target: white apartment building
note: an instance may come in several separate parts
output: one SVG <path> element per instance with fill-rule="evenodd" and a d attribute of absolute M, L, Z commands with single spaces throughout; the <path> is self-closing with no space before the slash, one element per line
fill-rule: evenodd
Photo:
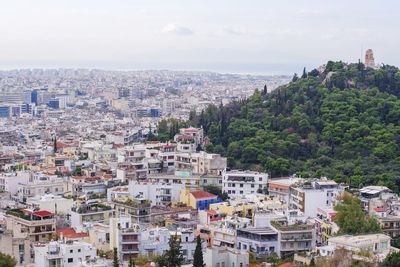
<path fill-rule="evenodd" d="M 18 185 L 19 183 L 24 184 L 28 183 L 30 179 L 30 174 L 29 172 L 21 171 L 22 172 L 10 173 L 4 173 L 0 175 L 0 191 L 8 192 L 12 195 L 15 195 L 18 191 Z"/>
<path fill-rule="evenodd" d="M 152 205 L 163 205 L 167 204 L 171 202 L 175 202 L 179 201 L 180 190 L 185 188 L 185 184 L 180 184 L 176 183 L 174 184 L 170 182 L 169 183 L 159 182 L 153 181 L 155 182 L 145 181 L 142 182 L 138 181 L 131 181 L 129 184 L 129 189 L 130 195 L 135 197 L 140 196 L 151 201 Z"/>
<path fill-rule="evenodd" d="M 232 170 L 234 171 L 224 171 L 222 174 L 223 178 L 222 191 L 227 193 L 230 197 L 233 196 L 241 196 L 249 194 L 255 194 L 259 190 L 263 190 L 267 186 L 268 180 L 268 174 L 250 171 Z"/>
<path fill-rule="evenodd" d="M 204 261 L 206 266 L 215 267 L 245 267 L 249 266 L 249 256 L 248 252 L 240 251 L 236 249 L 232 248 L 224 247 L 210 247 L 212 248 L 207 248 L 204 254 Z"/>
<path fill-rule="evenodd" d="M 83 266 L 87 263 L 96 259 L 96 248 L 88 243 L 82 242 L 60 243 L 56 241 L 51 241 L 50 243 L 38 245 L 34 247 L 35 257 L 35 266 L 48 267 L 68 267 Z"/>
<path fill-rule="evenodd" d="M 191 170 L 194 174 L 205 175 L 221 175 L 223 171 L 227 166 L 227 159 L 218 154 L 212 154 L 202 151 L 197 153 L 184 153 L 180 152 L 176 153 L 175 158 L 175 170 Z"/>
<path fill-rule="evenodd" d="M 339 195 L 344 192 L 344 188 L 338 185 L 335 181 L 323 179 L 311 181 L 304 180 L 302 183 L 293 184 L 290 189 L 289 209 L 298 209 L 302 212 L 307 216 L 312 217 L 316 217 L 317 215 L 318 208 L 329 206 L 327 207 L 333 206 L 334 202 Z"/>
<path fill-rule="evenodd" d="M 28 183 L 19 183 L 17 187 L 18 189 L 17 195 L 19 200 L 22 200 L 29 197 L 33 197 L 38 195 L 40 196 L 45 194 L 62 195 L 64 192 L 64 183 L 63 179 L 58 177 L 54 175 L 49 175 L 41 173 L 35 173 Z"/>

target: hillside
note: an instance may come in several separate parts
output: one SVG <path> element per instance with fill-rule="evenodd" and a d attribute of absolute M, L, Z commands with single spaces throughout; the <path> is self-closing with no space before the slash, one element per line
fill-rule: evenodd
<path fill-rule="evenodd" d="M 315 69 L 308 73 L 304 72 L 301 78 L 294 77 L 292 82 L 269 93 L 264 90 L 256 90 L 253 96 L 243 102 L 235 102 L 223 107 L 211 106 L 199 115 L 191 114 L 190 123 L 195 126 L 202 126 L 213 144 L 206 147 L 206 151 L 221 153 L 228 157 L 229 166 L 236 168 L 248 168 L 268 172 L 274 177 L 297 173 L 303 176 L 327 176 L 341 182 L 346 182 L 356 187 L 372 184 L 386 185 L 398 192 L 400 191 L 400 72 L 398 68 L 386 65 L 378 69 L 365 68 L 362 63 L 352 64 L 329 61 L 322 73 Z"/>

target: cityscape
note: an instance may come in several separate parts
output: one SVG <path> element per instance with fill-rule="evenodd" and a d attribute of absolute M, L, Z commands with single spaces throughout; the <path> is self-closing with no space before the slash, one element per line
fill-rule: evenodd
<path fill-rule="evenodd" d="M 0 119 L 0 267 L 190 267 L 334 267 L 400 267 L 400 80 L 399 59 L 386 40 L 386 25 L 390 30 L 400 5 L 388 0 L 389 5 L 366 3 L 361 9 L 377 11 L 371 19 L 382 18 L 382 22 L 372 26 L 369 20 L 360 30 L 357 19 L 365 20 L 359 13 L 353 18 L 340 18 L 344 0 L 322 6 L 316 1 L 302 1 L 303 8 L 293 3 L 232 2 L 210 6 L 177 1 L 140 3 L 135 1 L 108 2 L 41 1 L 26 4 L 33 9 L 16 15 L 21 22 L 10 26 L 15 32 L 5 30 L 4 57 L 0 56 Z M 306 28 L 314 24 L 316 32 L 321 28 L 316 22 L 326 23 L 326 33 L 319 39 Z M 17 3 L 8 3 L 2 21 L 14 21 L 9 14 L 16 14 Z M 382 40 L 370 40 L 369 32 L 383 35 Z M 30 25 L 28 19 L 38 14 L 44 15 Z M 124 33 L 129 21 L 133 36 Z M 360 8 L 352 3 L 344 13 Z M 223 22 L 237 26 L 219 28 Z M 317 39 L 320 50 L 312 52 Z M 46 41 L 39 36 L 42 31 L 47 34 Z M 273 21 L 279 17 L 279 28 Z M 323 49 L 328 40 L 332 45 Z M 41 41 L 44 47 L 34 47 Z M 67 16 L 75 19 L 66 23 Z M 345 37 L 337 36 L 339 29 Z"/>

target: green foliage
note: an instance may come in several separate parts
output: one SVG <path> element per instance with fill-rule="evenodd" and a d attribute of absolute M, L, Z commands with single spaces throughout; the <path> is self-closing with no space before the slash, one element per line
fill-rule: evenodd
<path fill-rule="evenodd" d="M 181 242 L 177 234 L 170 236 L 169 243 L 169 249 L 162 254 L 157 260 L 157 262 L 158 266 L 163 267 L 179 267 L 184 263 L 184 259 L 182 254 L 181 253 L 181 246 L 180 244 Z"/>
<path fill-rule="evenodd" d="M 113 267 L 119 267 L 118 251 L 119 250 L 115 247 L 114 246 L 113 253 Z"/>
<path fill-rule="evenodd" d="M 203 258 L 203 253 L 202 249 L 201 240 L 200 236 L 198 234 L 196 241 L 197 242 L 195 250 L 193 257 L 193 267 L 204 267 L 205 265 Z"/>
<path fill-rule="evenodd" d="M 381 267 L 400 267 L 400 252 L 394 252 L 390 254 L 385 258 L 385 260 L 378 266 Z"/>
<path fill-rule="evenodd" d="M 355 235 L 359 234 L 378 233 L 382 231 L 379 223 L 376 218 L 365 215 L 364 211 L 362 209 L 360 200 L 355 196 L 354 196 L 349 193 L 344 193 L 340 198 L 340 202 L 334 207 L 337 212 L 335 217 L 335 221 L 340 228 L 340 234 L 348 234 Z"/>
<path fill-rule="evenodd" d="M 172 118 L 168 118 L 170 119 L 164 119 L 159 122 L 158 127 L 158 132 L 157 139 L 160 141 L 165 142 L 171 140 L 173 140 L 174 136 L 178 133 L 180 128 L 184 128 L 189 126 L 186 122 Z M 155 139 L 153 135 L 151 139 Z"/>
<path fill-rule="evenodd" d="M 205 148 L 208 152 L 220 153 L 228 158 L 229 167 L 267 171 L 273 177 L 284 176 L 289 174 L 298 173 L 308 177 L 316 177 L 327 176 L 339 182 L 346 182 L 355 188 L 371 184 L 379 184 L 387 186 L 396 192 L 400 191 L 400 72 L 397 68 L 386 65 L 379 69 L 366 68 L 361 64 L 349 64 L 329 61 L 324 72 L 313 70 L 304 78 L 294 77 L 293 82 L 267 93 L 257 91 L 247 100 L 234 102 L 224 106 L 210 106 L 199 115 L 192 115 L 190 124 L 198 127 L 202 126 L 212 143 Z"/>
<path fill-rule="evenodd" d="M 257 259 L 255 255 L 252 251 L 249 251 L 249 263 L 251 264 L 258 263 Z"/>
<path fill-rule="evenodd" d="M 3 267 L 12 267 L 16 266 L 17 262 L 13 257 L 7 254 L 0 252 L 0 266 Z"/>
<path fill-rule="evenodd" d="M 136 265 L 135 264 L 135 260 L 133 256 L 131 256 L 129 260 L 129 267 L 135 267 Z"/>
<path fill-rule="evenodd" d="M 398 248 L 400 248 L 400 237 L 395 237 L 391 239 L 391 246 Z"/>
<path fill-rule="evenodd" d="M 203 190 L 210 193 L 218 196 L 221 200 L 225 201 L 229 197 L 227 193 L 226 192 L 222 192 L 222 189 L 220 187 L 213 185 L 205 185 L 204 187 L 203 185 Z"/>

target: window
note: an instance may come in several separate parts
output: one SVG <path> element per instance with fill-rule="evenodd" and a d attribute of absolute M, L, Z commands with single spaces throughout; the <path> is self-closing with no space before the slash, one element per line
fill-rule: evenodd
<path fill-rule="evenodd" d="M 251 188 L 254 188 L 254 184 L 251 184 Z"/>
<path fill-rule="evenodd" d="M 70 250 L 70 253 L 73 253 L 73 250 Z"/>
<path fill-rule="evenodd" d="M 78 249 L 78 252 L 81 252 L 81 249 Z"/>
<path fill-rule="evenodd" d="M 241 189 L 243 186 L 243 184 L 240 184 Z"/>
<path fill-rule="evenodd" d="M 70 263 L 74 262 L 73 261 L 73 258 L 68 258 L 67 262 Z"/>
<path fill-rule="evenodd" d="M 185 237 L 185 242 L 189 242 L 189 238 L 187 237 Z"/>
<path fill-rule="evenodd" d="M 262 181 L 262 177 L 259 177 L 259 181 Z"/>
<path fill-rule="evenodd" d="M 240 194 L 243 194 L 243 191 L 241 189 Z"/>

